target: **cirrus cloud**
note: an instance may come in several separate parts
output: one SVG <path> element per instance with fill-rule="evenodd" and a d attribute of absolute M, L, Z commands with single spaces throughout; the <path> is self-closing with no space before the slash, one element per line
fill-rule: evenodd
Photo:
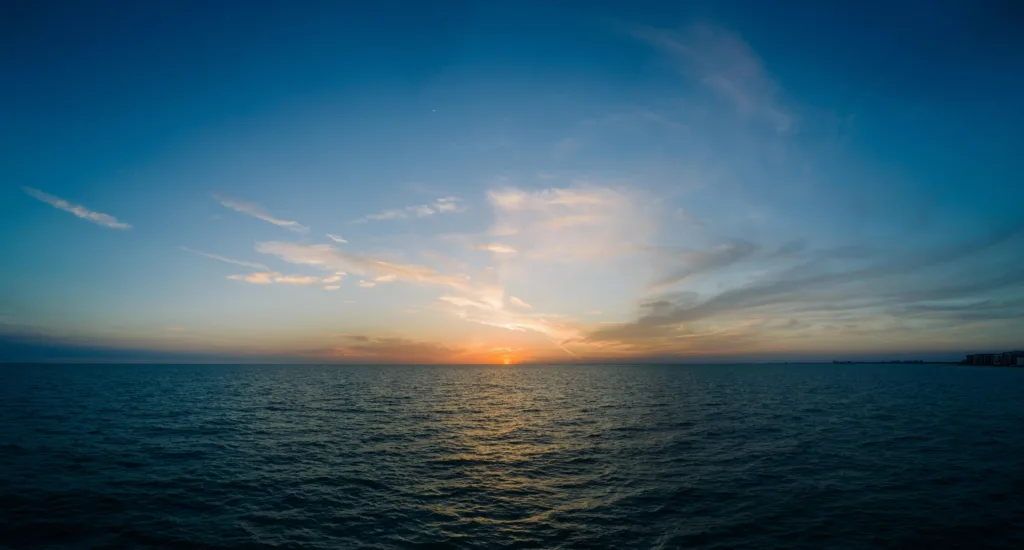
<path fill-rule="evenodd" d="M 309 227 L 305 226 L 294 221 L 285 220 L 273 217 L 261 206 L 255 203 L 231 198 L 217 194 L 213 194 L 214 198 L 222 205 L 228 208 L 257 218 L 275 225 L 300 233 L 305 233 L 309 231 Z"/>
<path fill-rule="evenodd" d="M 497 245 L 501 251 L 514 250 L 531 260 L 552 260 L 566 262 L 603 259 L 623 253 L 637 250 L 646 245 L 656 232 L 654 217 L 656 203 L 639 190 L 586 184 L 581 184 L 573 187 L 527 190 L 511 187 L 492 190 L 487 194 L 494 211 L 495 222 L 489 234 L 503 237 L 508 244 Z"/>
<path fill-rule="evenodd" d="M 242 275 L 228 275 L 227 279 L 247 282 L 251 284 L 257 284 L 264 285 L 273 283 L 300 286 L 307 286 L 330 282 L 331 277 L 324 279 L 314 276 L 292 275 L 283 275 L 277 272 L 258 272 Z"/>
<path fill-rule="evenodd" d="M 462 200 L 458 197 L 444 197 L 427 204 L 415 205 L 397 209 L 386 210 L 378 213 L 370 214 L 354 220 L 349 223 L 356 224 L 361 224 L 370 221 L 375 221 L 416 218 L 422 218 L 444 213 L 452 213 L 463 212 L 466 208 L 461 204 Z"/>
<path fill-rule="evenodd" d="M 526 309 L 532 309 L 533 306 L 517 297 L 513 296 L 509 296 L 509 302 L 518 307 Z"/>
<path fill-rule="evenodd" d="M 488 243 L 486 244 L 481 244 L 471 245 L 470 248 L 474 250 L 488 251 L 497 254 L 513 254 L 517 252 L 515 248 L 501 243 Z"/>
<path fill-rule="evenodd" d="M 30 196 L 61 210 L 68 212 L 78 217 L 104 227 L 126 230 L 131 228 L 131 225 L 120 221 L 111 215 L 91 210 L 83 206 L 74 204 L 55 196 L 27 186 L 22 186 L 23 191 Z"/>
<path fill-rule="evenodd" d="M 259 263 L 237 260 L 225 257 L 220 255 L 208 253 L 188 248 L 189 247 L 179 246 L 179 249 L 187 252 L 219 261 L 236 265 L 258 269 L 269 271 L 269 269 L 266 265 Z"/>

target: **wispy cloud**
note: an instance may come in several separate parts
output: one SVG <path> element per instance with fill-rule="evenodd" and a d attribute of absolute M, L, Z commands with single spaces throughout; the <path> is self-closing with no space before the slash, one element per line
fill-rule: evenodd
<path fill-rule="evenodd" d="M 308 286 L 322 283 L 324 280 L 318 277 L 311 276 L 291 275 L 285 275 L 275 272 L 255 272 L 244 275 L 231 275 L 226 278 L 233 280 L 237 280 L 247 282 L 253 284 L 259 284 L 264 285 L 273 283 L 300 286 Z"/>
<path fill-rule="evenodd" d="M 759 248 L 755 245 L 748 241 L 738 239 L 704 250 L 660 248 L 656 250 L 671 264 L 669 273 L 656 283 L 655 289 L 663 289 L 684 281 L 696 275 L 721 269 L 751 257 Z"/>
<path fill-rule="evenodd" d="M 447 306 L 448 311 L 465 320 L 515 331 L 533 331 L 544 335 L 561 347 L 566 339 L 579 337 L 579 330 L 563 319 L 541 314 L 522 314 L 506 310 L 504 303 L 504 288 L 498 284 L 470 279 L 468 276 L 443 274 L 429 267 L 383 260 L 375 257 L 345 252 L 330 245 L 308 245 L 280 242 L 265 242 L 257 245 L 257 250 L 263 253 L 275 255 L 287 262 L 299 265 L 307 265 L 327 270 L 343 270 L 367 277 L 356 284 L 362 288 L 372 288 L 383 282 L 401 282 L 442 287 L 456 292 L 440 296 L 439 301 Z"/>
<path fill-rule="evenodd" d="M 304 233 L 309 231 L 309 227 L 302 225 L 297 222 L 279 219 L 272 216 L 261 206 L 257 204 L 241 200 L 230 198 L 215 193 L 214 198 L 224 206 L 228 208 L 257 218 L 299 233 Z"/>
<path fill-rule="evenodd" d="M 517 297 L 513 296 L 509 296 L 509 302 L 518 307 L 526 309 L 532 309 L 533 306 Z"/>
<path fill-rule="evenodd" d="M 499 243 L 487 243 L 485 244 L 480 244 L 470 245 L 470 248 L 474 250 L 488 251 L 493 253 L 502 254 L 512 254 L 516 253 L 516 250 L 510 246 Z"/>
<path fill-rule="evenodd" d="M 873 338 L 878 343 L 899 338 L 929 338 L 967 322 L 1012 318 L 1024 320 L 1024 271 L 1017 269 L 994 277 L 989 273 L 958 269 L 966 262 L 985 259 L 994 265 L 1013 257 L 1019 258 L 1024 230 L 1023 226 L 975 240 L 932 250 L 853 251 L 848 247 L 829 250 L 806 251 L 796 247 L 785 255 L 769 254 L 749 274 L 749 279 L 708 293 L 686 291 L 642 300 L 636 320 L 599 327 L 588 332 L 583 341 L 623 346 L 642 353 L 684 351 L 724 344 L 724 335 L 731 335 L 738 350 L 742 338 L 749 338 L 747 344 L 769 346 L 785 337 L 788 349 L 795 349 L 798 334 L 804 347 L 839 337 L 850 345 L 859 338 Z M 753 245 L 747 245 L 700 258 L 708 268 L 747 254 Z"/>
<path fill-rule="evenodd" d="M 492 252 L 500 262 L 498 266 L 485 269 L 483 279 L 496 281 L 506 278 L 523 280 L 537 271 L 530 267 L 558 262 L 559 273 L 564 276 L 574 269 L 585 278 L 597 264 L 603 265 L 623 253 L 644 251 L 654 234 L 657 203 L 640 191 L 580 182 L 573 186 L 531 190 L 508 186 L 490 190 L 488 199 L 494 210 L 494 224 L 488 232 L 491 238 L 500 237 L 500 242 L 479 242 L 478 237 L 464 236 L 469 248 Z M 461 292 L 440 295 L 437 307 L 466 321 L 516 332 L 527 332 L 541 335 L 561 354 L 576 358 L 588 347 L 596 347 L 584 340 L 585 326 L 565 316 L 533 311 L 532 305 L 517 297 L 504 298 L 504 288 L 499 284 L 471 284 L 466 280 L 449 286 Z"/>
<path fill-rule="evenodd" d="M 636 27 L 631 30 L 634 36 L 656 47 L 679 63 L 680 70 L 698 81 L 733 104 L 737 111 L 745 115 L 758 117 L 773 125 L 778 132 L 789 131 L 794 123 L 794 115 L 779 101 L 780 89 L 764 68 L 760 59 L 749 45 L 740 37 L 731 31 L 709 24 L 694 24 L 680 33 L 648 27 Z"/>
<path fill-rule="evenodd" d="M 326 236 L 335 242 L 343 244 L 348 243 L 348 241 L 342 237 L 331 234 L 326 234 Z"/>
<path fill-rule="evenodd" d="M 534 332 L 544 336 L 568 354 L 576 356 L 575 352 L 565 349 L 565 344 L 572 342 L 580 342 L 583 333 L 579 325 L 561 316 L 539 313 L 525 313 L 512 311 L 504 307 L 504 303 L 461 296 L 444 295 L 439 298 L 441 305 L 446 307 L 455 315 L 467 321 L 518 332 Z"/>
<path fill-rule="evenodd" d="M 275 272 L 258 272 L 244 275 L 231 275 L 227 276 L 227 279 L 247 282 L 253 284 L 269 284 L 273 283 L 273 277 L 280 275 Z"/>
<path fill-rule="evenodd" d="M 500 292 L 492 296 L 466 296 L 444 295 L 439 298 L 440 309 L 448 311 L 466 321 L 516 332 L 532 332 L 543 336 L 555 347 L 571 357 L 580 358 L 579 354 L 566 346 L 574 344 L 586 344 L 581 326 L 561 316 L 539 313 L 527 313 L 506 309 Z M 530 305 L 514 297 L 510 297 L 510 302 L 522 309 L 531 309 Z"/>
<path fill-rule="evenodd" d="M 340 289 L 340 285 L 327 285 L 323 287 L 323 289 L 328 291 L 332 291 Z"/>
<path fill-rule="evenodd" d="M 310 276 L 286 275 L 284 276 L 279 276 L 274 278 L 274 283 L 288 284 L 292 285 L 305 286 L 317 284 L 322 282 L 322 278 Z"/>
<path fill-rule="evenodd" d="M 119 221 L 114 217 L 104 213 L 93 211 L 83 206 L 70 203 L 65 200 L 60 198 L 27 186 L 21 188 L 30 196 L 61 210 L 71 213 L 76 216 L 96 224 L 102 226 L 114 229 L 130 229 L 132 225 Z"/>
<path fill-rule="evenodd" d="M 431 203 L 404 207 L 405 208 L 387 210 L 379 213 L 371 214 L 362 217 L 352 221 L 351 223 L 356 224 L 365 223 L 369 221 L 374 221 L 415 218 L 422 218 L 444 213 L 453 213 L 465 211 L 466 207 L 461 204 L 462 200 L 457 197 L 443 197 Z"/>
<path fill-rule="evenodd" d="M 178 248 L 184 251 L 208 258 L 224 262 L 240 266 L 269 271 L 269 268 L 263 264 L 259 263 L 237 260 L 218 255 L 195 250 L 184 246 L 179 246 Z"/>
<path fill-rule="evenodd" d="M 490 304 L 471 298 L 463 296 L 441 295 L 438 300 L 460 307 L 469 307 L 481 309 L 494 309 L 494 305 Z"/>
<path fill-rule="evenodd" d="M 527 259 L 540 259 L 564 262 L 603 259 L 646 246 L 656 232 L 655 219 L 657 203 L 638 190 L 586 184 L 571 187 L 530 190 L 508 187 L 492 190 L 487 194 L 494 211 L 495 222 L 489 233 L 494 236 L 500 236 L 508 243 L 500 246 L 516 251 Z"/>
<path fill-rule="evenodd" d="M 405 219 L 409 217 L 408 212 L 404 209 L 393 209 L 374 214 L 370 214 L 352 221 L 351 223 L 355 224 L 364 223 L 372 220 L 376 221 L 396 219 Z"/>
<path fill-rule="evenodd" d="M 457 197 L 445 197 L 437 200 L 430 206 L 428 208 L 433 209 L 436 213 L 457 212 L 461 212 L 465 210 L 465 207 L 461 205 L 461 199 Z"/>
<path fill-rule="evenodd" d="M 259 252 L 276 256 L 289 263 L 311 266 L 330 271 L 341 271 L 372 277 L 388 276 L 388 280 L 395 280 L 412 283 L 444 286 L 461 290 L 471 289 L 474 285 L 469 281 L 468 277 L 442 274 L 431 268 L 424 266 L 389 261 L 367 255 L 345 252 L 327 244 L 308 245 L 275 241 L 259 243 L 256 248 Z"/>

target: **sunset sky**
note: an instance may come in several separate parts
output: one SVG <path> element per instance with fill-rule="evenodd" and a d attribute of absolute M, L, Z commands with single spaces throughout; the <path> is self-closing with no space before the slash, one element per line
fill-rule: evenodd
<path fill-rule="evenodd" d="M 0 193 L 0 361 L 76 361 L 501 363 L 624 360 L 691 361 L 840 359 L 858 357 L 955 358 L 964 353 L 1021 348 L 1024 328 L 1024 15 L 1016 2 L 849 3 L 763 2 L 251 2 L 76 2 L 19 2 L 0 11 L 0 108 L 3 181 Z"/>

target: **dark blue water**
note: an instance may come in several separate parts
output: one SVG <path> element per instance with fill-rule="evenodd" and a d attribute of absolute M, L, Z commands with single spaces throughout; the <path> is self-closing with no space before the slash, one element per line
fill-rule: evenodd
<path fill-rule="evenodd" d="M 255 548 L 1024 548 L 1024 370 L 947 366 L 751 365 L 747 366 L 376 367 L 282 366 L 0 366 L 0 546 L 12 548 L 194 547 Z"/>

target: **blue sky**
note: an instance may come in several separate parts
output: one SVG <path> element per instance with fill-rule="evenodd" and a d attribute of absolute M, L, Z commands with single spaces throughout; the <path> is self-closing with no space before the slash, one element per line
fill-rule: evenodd
<path fill-rule="evenodd" d="M 0 191 L 0 352 L 5 360 L 452 362 L 651 360 L 786 360 L 861 357 L 954 357 L 964 352 L 1019 348 L 1024 307 L 1024 193 L 1022 160 L 1024 14 L 1013 2 L 850 3 L 792 2 L 783 10 L 763 2 L 514 2 L 250 3 L 103 3 L 17 3 L 4 18 L 0 111 L 5 182 Z"/>

